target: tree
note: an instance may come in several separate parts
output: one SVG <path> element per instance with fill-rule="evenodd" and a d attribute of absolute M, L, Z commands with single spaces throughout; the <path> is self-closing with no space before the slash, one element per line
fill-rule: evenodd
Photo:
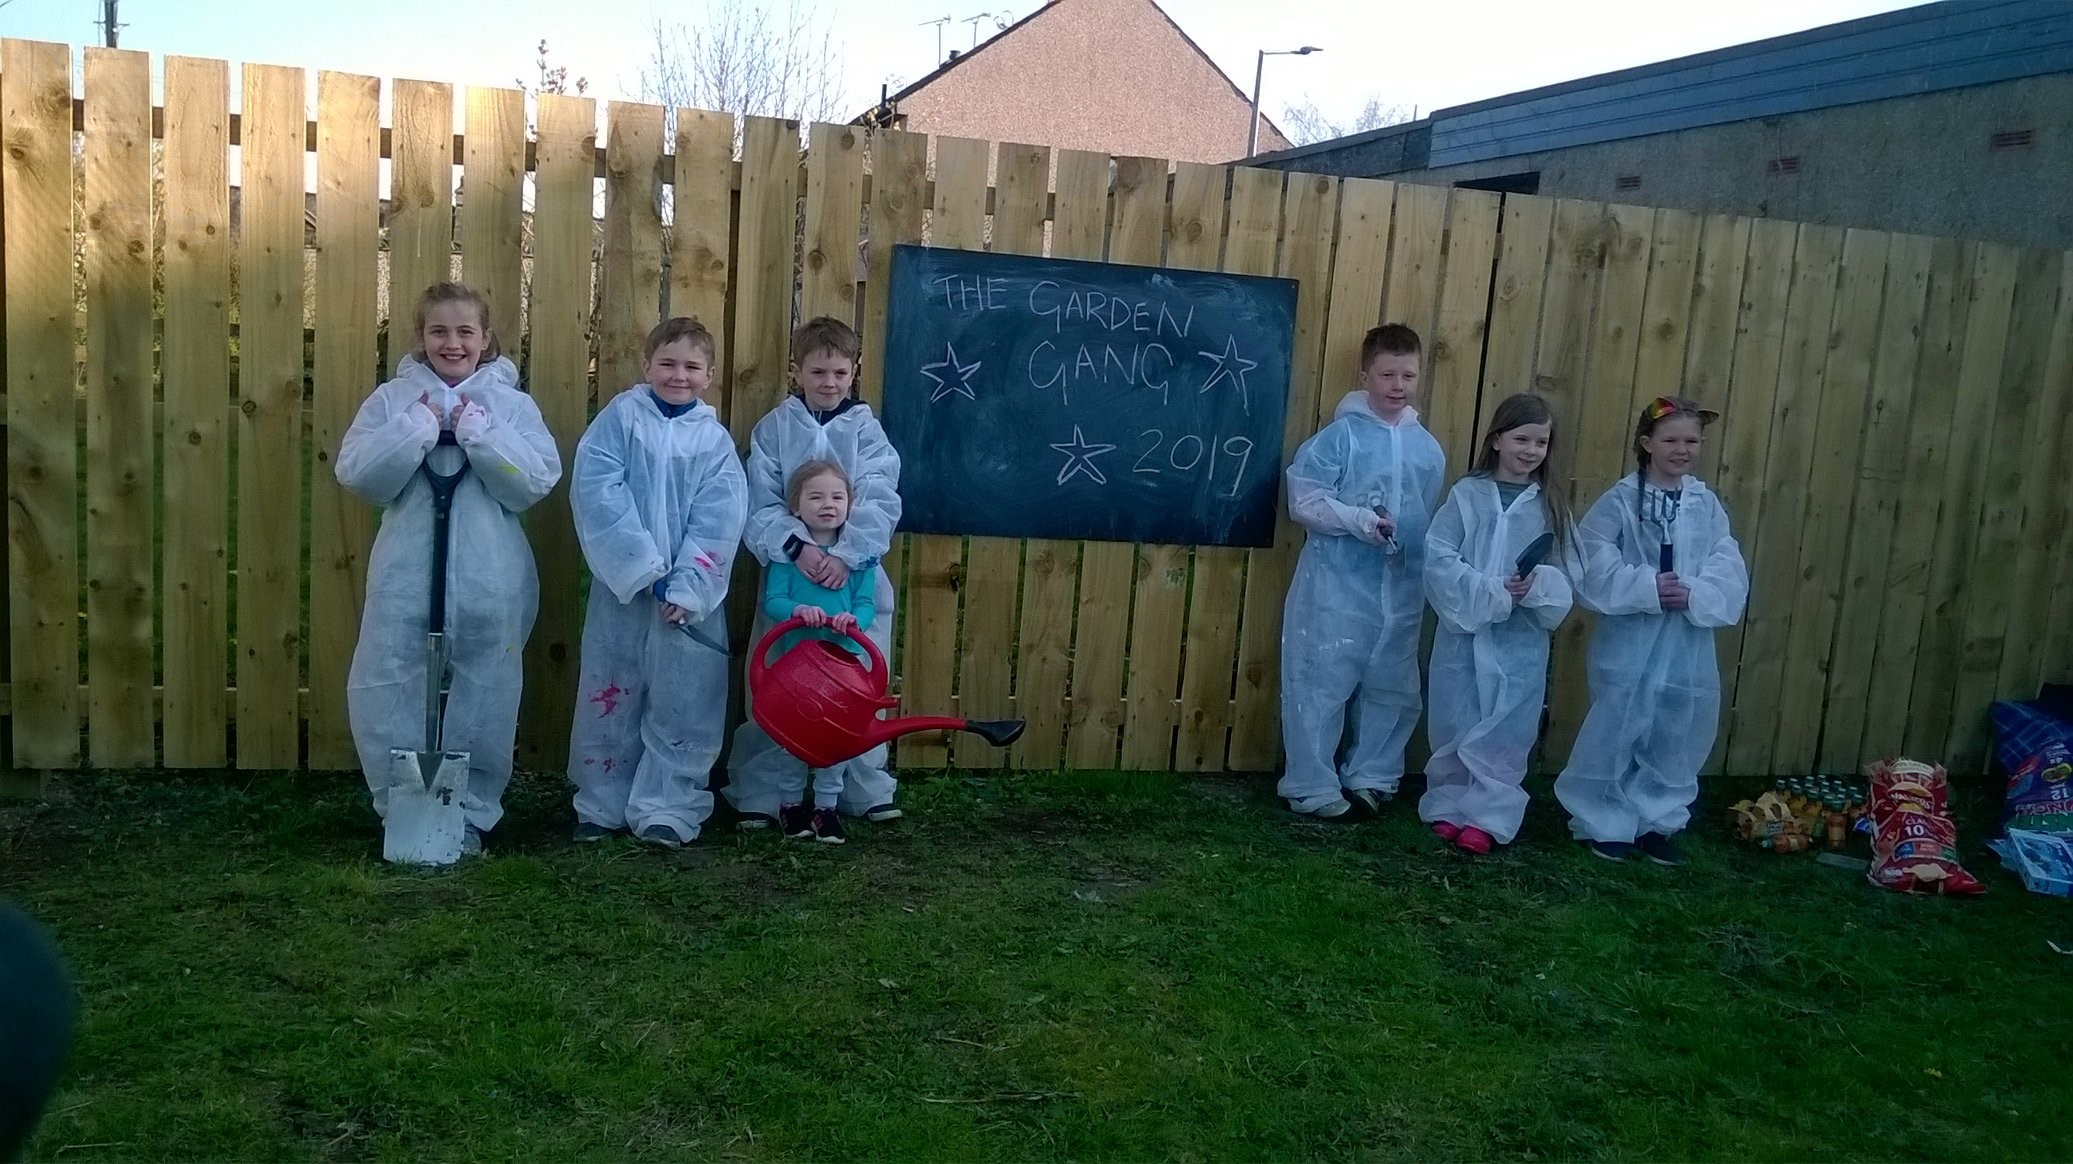
<path fill-rule="evenodd" d="M 1385 105 L 1378 96 L 1370 95 L 1357 115 L 1349 122 L 1341 123 L 1328 118 L 1314 101 L 1306 97 L 1300 104 L 1285 106 L 1279 125 L 1292 144 L 1298 146 L 1369 131 L 1414 120 L 1415 108 L 1392 104 Z"/>
<path fill-rule="evenodd" d="M 550 94 L 562 95 L 571 93 L 579 95 L 587 92 L 587 78 L 579 76 L 571 80 L 567 66 L 549 66 L 549 42 L 543 38 L 538 44 L 536 63 L 538 79 L 536 84 L 528 84 L 522 77 L 515 82 L 519 88 L 531 95 Z"/>
<path fill-rule="evenodd" d="M 809 121 L 837 120 L 841 114 L 842 88 L 841 63 L 834 46 L 832 29 L 809 0 L 705 0 L 704 13 L 688 22 L 655 21 L 652 56 L 640 75 L 643 98 L 669 107 L 690 106 L 750 115 L 774 116 Z"/>

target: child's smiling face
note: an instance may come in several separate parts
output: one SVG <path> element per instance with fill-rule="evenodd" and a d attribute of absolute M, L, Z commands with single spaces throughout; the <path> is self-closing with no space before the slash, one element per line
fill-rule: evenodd
<path fill-rule="evenodd" d="M 1497 478 L 1508 483 L 1526 483 L 1546 459 L 1552 426 L 1547 423 L 1522 424 L 1491 438 L 1491 444 L 1497 454 Z"/>
<path fill-rule="evenodd" d="M 471 375 L 477 370 L 488 341 L 487 330 L 482 311 L 476 303 L 463 301 L 441 301 L 426 307 L 420 341 L 432 370 L 444 379 L 458 381 Z"/>
<path fill-rule="evenodd" d="M 700 398 L 711 384 L 710 358 L 707 353 L 688 338 L 681 338 L 662 345 L 647 359 L 645 376 L 658 397 L 674 406 L 684 405 Z"/>
<path fill-rule="evenodd" d="M 1687 412 L 1680 412 L 1666 417 L 1656 423 L 1648 436 L 1640 438 L 1640 446 L 1648 454 L 1650 471 L 1673 482 L 1680 481 L 1694 469 L 1703 441 L 1703 425 L 1700 417 Z"/>
<path fill-rule="evenodd" d="M 856 362 L 831 349 L 820 349 L 791 364 L 790 370 L 793 383 L 798 387 L 805 403 L 814 410 L 824 412 L 839 406 L 850 394 L 856 373 Z"/>
<path fill-rule="evenodd" d="M 834 533 L 845 524 L 850 506 L 848 485 L 839 477 L 831 473 L 823 473 L 810 478 L 801 489 L 798 505 L 798 515 L 811 532 L 818 534 Z"/>

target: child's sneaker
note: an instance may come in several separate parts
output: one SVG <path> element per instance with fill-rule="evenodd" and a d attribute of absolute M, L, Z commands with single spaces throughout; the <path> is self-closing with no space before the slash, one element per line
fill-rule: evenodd
<path fill-rule="evenodd" d="M 1668 837 L 1662 834 L 1651 832 L 1638 837 L 1636 846 L 1647 859 L 1659 865 L 1669 867 L 1679 867 L 1686 863 L 1684 856 Z"/>
<path fill-rule="evenodd" d="M 743 831 L 757 831 L 771 828 L 777 825 L 777 819 L 769 815 L 761 813 L 744 812 L 739 815 L 736 824 L 737 829 Z"/>
<path fill-rule="evenodd" d="M 1494 847 L 1494 839 L 1488 832 L 1472 826 L 1461 828 L 1454 842 L 1460 849 L 1478 856 L 1488 855 Z"/>
<path fill-rule="evenodd" d="M 833 807 L 821 808 L 817 807 L 812 811 L 809 834 L 818 842 L 832 844 L 843 844 L 846 840 L 839 812 Z"/>
<path fill-rule="evenodd" d="M 1321 820 L 1338 821 L 1348 819 L 1353 805 L 1343 797 L 1314 808 L 1302 808 L 1291 802 L 1290 809 L 1297 814 L 1311 817 Z"/>
<path fill-rule="evenodd" d="M 655 824 L 643 829 L 638 835 L 639 841 L 652 846 L 669 849 L 681 848 L 684 843 L 674 830 L 667 825 Z"/>
<path fill-rule="evenodd" d="M 1352 807 L 1369 817 L 1379 816 L 1384 803 L 1392 798 L 1393 793 L 1372 789 L 1360 788 L 1346 790 L 1343 795 Z"/>
<path fill-rule="evenodd" d="M 803 839 L 814 837 L 812 815 L 803 804 L 788 804 L 780 807 L 778 817 L 779 831 L 787 838 Z"/>
<path fill-rule="evenodd" d="M 1611 862 L 1624 862 L 1635 846 L 1625 842 L 1600 841 L 1586 841 L 1587 849 L 1595 856 Z"/>
<path fill-rule="evenodd" d="M 1436 836 L 1449 843 L 1455 843 L 1463 832 L 1461 826 L 1448 821 L 1436 821 L 1431 826 L 1431 830 Z"/>
<path fill-rule="evenodd" d="M 882 823 L 903 818 L 903 811 L 894 804 L 888 802 L 872 806 L 861 815 L 863 819 L 872 823 Z"/>
<path fill-rule="evenodd" d="M 598 843 L 612 835 L 613 830 L 600 825 L 585 821 L 579 821 L 573 830 L 572 839 L 575 843 Z"/>

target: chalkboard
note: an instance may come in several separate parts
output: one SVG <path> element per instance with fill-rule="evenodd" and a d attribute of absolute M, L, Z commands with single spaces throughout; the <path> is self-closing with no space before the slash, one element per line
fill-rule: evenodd
<path fill-rule="evenodd" d="M 1272 544 L 1297 286 L 1292 280 L 902 245 L 892 254 L 884 421 L 902 460 L 903 529 L 914 532 L 1260 547 Z"/>

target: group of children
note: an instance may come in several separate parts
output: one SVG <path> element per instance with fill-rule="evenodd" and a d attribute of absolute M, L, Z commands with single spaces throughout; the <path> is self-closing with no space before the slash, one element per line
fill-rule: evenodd
<path fill-rule="evenodd" d="M 1405 747 L 1422 710 L 1418 650 L 1427 603 L 1438 617 L 1429 670 L 1431 755 L 1418 814 L 1442 840 L 1477 855 L 1516 838 L 1529 800 L 1521 784 L 1542 722 L 1551 635 L 1577 600 L 1599 615 L 1589 654 L 1590 709 L 1555 789 L 1577 838 L 1599 857 L 1621 861 L 1635 851 L 1662 865 L 1683 863 L 1673 837 L 1684 828 L 1717 727 L 1720 695 L 1712 631 L 1739 622 L 1747 597 L 1747 570 L 1720 501 L 1692 474 L 1712 411 L 1680 398 L 1657 397 L 1640 413 L 1634 432 L 1635 472 L 1618 480 L 1576 524 L 1570 519 L 1556 462 L 1559 441 L 1551 408 L 1536 394 L 1511 395 L 1495 408 L 1472 469 L 1440 504 L 1446 458 L 1414 408 L 1422 364 L 1421 340 L 1409 327 L 1384 324 L 1363 340 L 1360 386 L 1338 404 L 1332 422 L 1303 444 L 1287 470 L 1288 508 L 1307 535 L 1284 611 L 1282 713 L 1286 768 L 1277 790 L 1295 812 L 1332 820 L 1377 813 L 1405 775 Z"/>
<path fill-rule="evenodd" d="M 574 525 L 591 576 L 569 760 L 579 843 L 627 832 L 652 845 L 673 848 L 696 839 L 714 807 L 707 781 L 724 741 L 729 661 L 725 601 L 737 546 L 746 545 L 766 570 L 756 634 L 796 615 L 812 634 L 844 641 L 853 629 L 889 645 L 894 593 L 879 564 L 899 519 L 898 458 L 870 409 L 850 393 L 861 348 L 854 329 L 829 317 L 811 320 L 793 335 L 790 372 L 795 393 L 754 427 L 746 468 L 706 394 L 713 381 L 714 338 L 699 321 L 675 317 L 654 328 L 644 343 L 644 378 L 601 407 L 576 449 L 570 493 Z M 422 648 L 429 623 L 434 501 L 427 473 L 462 474 L 450 505 L 446 625 L 452 649 L 442 749 L 469 754 L 464 852 L 481 853 L 511 774 L 526 644 L 538 604 L 537 572 L 518 515 L 550 493 L 563 472 L 555 441 L 489 328 L 486 299 L 461 284 L 441 283 L 425 291 L 415 311 L 416 348 L 361 407 L 336 459 L 339 483 L 384 511 L 369 564 L 367 599 L 347 687 L 350 724 L 377 813 L 385 813 L 390 751 L 417 748 L 428 680 Z M 842 843 L 842 813 L 882 822 L 900 815 L 882 747 L 833 769 L 811 773 L 750 721 L 737 731 L 727 793 L 746 828 L 780 826 L 787 836 Z"/>
<path fill-rule="evenodd" d="M 1424 699 L 1417 654 L 1428 601 L 1440 621 L 1430 665 L 1432 755 L 1419 814 L 1446 841 L 1479 855 L 1515 838 L 1528 803 L 1521 781 L 1542 720 L 1550 635 L 1577 600 L 1600 614 L 1590 656 L 1591 709 L 1556 789 L 1577 837 L 1611 860 L 1635 849 L 1670 865 L 1717 725 L 1719 694 L 1711 631 L 1741 618 L 1748 575 L 1719 501 L 1691 474 L 1711 412 L 1674 397 L 1654 400 L 1635 427 L 1636 466 L 1572 526 L 1554 464 L 1559 438 L 1547 402 L 1523 393 L 1497 406 L 1473 469 L 1440 505 L 1446 457 L 1417 417 L 1422 345 L 1410 328 L 1385 324 L 1364 338 L 1360 382 L 1286 469 L 1290 514 L 1308 533 L 1284 607 L 1282 715 L 1287 764 L 1277 790 L 1295 811 L 1324 819 L 1373 814 L 1397 789 Z M 861 344 L 848 324 L 822 316 L 792 335 L 789 397 L 754 426 L 745 465 L 705 394 L 713 383 L 714 338 L 696 319 L 670 318 L 646 337 L 643 381 L 611 397 L 578 443 L 570 491 L 574 527 L 591 576 L 569 756 L 578 842 L 625 832 L 664 848 L 695 840 L 714 808 L 708 780 L 724 739 L 729 663 L 725 601 L 737 546 L 746 546 L 765 570 L 752 643 L 790 617 L 806 624 L 776 644 L 863 634 L 889 654 L 896 594 L 880 564 L 900 519 L 899 458 L 871 410 L 852 394 Z M 555 441 L 490 329 L 485 298 L 459 283 L 426 290 L 415 309 L 416 348 L 362 406 L 336 458 L 339 483 L 383 510 L 348 687 L 350 725 L 377 812 L 385 812 L 390 751 L 416 748 L 425 699 L 434 505 L 428 473 L 461 474 L 450 505 L 446 623 L 453 647 L 442 749 L 469 753 L 465 851 L 481 852 L 511 775 L 526 643 L 537 606 L 538 574 L 518 515 L 551 492 L 563 472 Z M 883 745 L 832 769 L 810 771 L 749 719 L 735 733 L 725 792 L 744 825 L 839 844 L 845 815 L 881 822 L 901 816 Z"/>

